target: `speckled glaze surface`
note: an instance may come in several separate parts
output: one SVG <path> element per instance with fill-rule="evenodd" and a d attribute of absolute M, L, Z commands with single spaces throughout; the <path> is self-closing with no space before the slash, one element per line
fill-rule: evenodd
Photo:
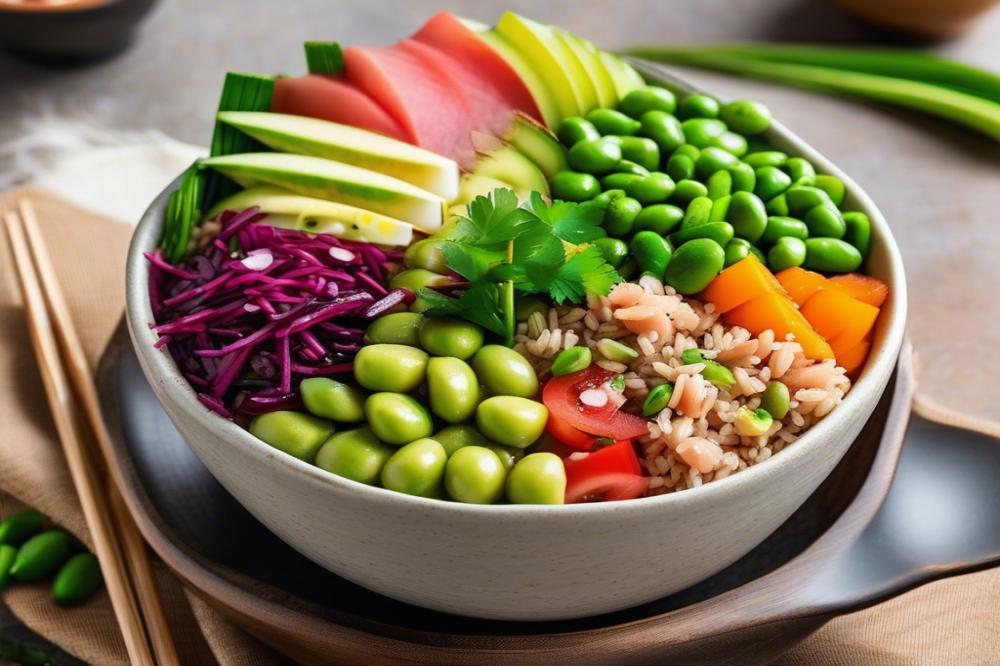
<path fill-rule="evenodd" d="M 168 189 L 154 201 L 137 228 L 127 259 L 127 315 L 130 334 L 146 377 L 175 425 L 202 461 L 230 493 L 274 533 L 321 566 L 374 591 L 416 605 L 469 616 L 509 620 L 567 619 L 614 611 L 657 599 L 689 586 L 727 567 L 762 541 L 800 506 L 840 460 L 877 404 L 891 374 L 902 343 L 906 313 L 906 289 L 901 258 L 886 221 L 870 199 L 844 173 L 776 122 L 768 136 L 777 147 L 810 159 L 820 171 L 838 176 L 848 185 L 848 207 L 865 212 L 873 222 L 875 236 L 868 271 L 891 284 L 891 294 L 877 326 L 875 344 L 865 370 L 841 405 L 797 442 L 769 460 L 718 482 L 673 494 L 630 501 L 562 506 L 476 506 L 407 496 L 342 479 L 274 449 L 200 405 L 168 354 L 153 347 L 146 264 L 141 254 L 155 247 L 160 237 Z M 644 72 L 656 79 L 655 67 Z"/>

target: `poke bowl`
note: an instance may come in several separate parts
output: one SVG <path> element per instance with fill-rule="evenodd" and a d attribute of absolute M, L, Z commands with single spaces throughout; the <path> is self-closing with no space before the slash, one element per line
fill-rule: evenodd
<path fill-rule="evenodd" d="M 203 463 L 231 494 L 276 535 L 321 566 L 380 594 L 435 610 L 489 619 L 553 621 L 610 612 L 664 597 L 721 571 L 760 543 L 796 510 L 840 461 L 880 400 L 902 344 L 907 300 L 902 263 L 890 229 L 874 204 L 849 177 L 750 101 L 721 102 L 642 62 L 627 63 L 564 31 L 507 13 L 494 29 L 441 13 L 409 39 L 383 49 L 307 43 L 310 74 L 295 79 L 230 74 L 224 88 L 211 157 L 194 165 L 153 202 L 134 234 L 127 266 L 127 315 L 130 334 L 144 373 L 166 412 Z M 463 96 L 481 69 L 493 83 Z"/>

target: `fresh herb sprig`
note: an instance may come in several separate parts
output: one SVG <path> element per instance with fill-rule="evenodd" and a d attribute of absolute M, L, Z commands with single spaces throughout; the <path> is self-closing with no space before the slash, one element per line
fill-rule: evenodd
<path fill-rule="evenodd" d="M 461 297 L 450 297 L 430 289 L 421 290 L 420 295 L 431 314 L 456 315 L 476 323 L 501 336 L 512 346 L 514 336 L 513 291 L 546 295 L 558 304 L 582 302 L 587 293 L 606 294 L 621 278 L 596 247 L 587 243 L 607 235 L 600 225 L 605 207 L 599 202 L 576 203 L 559 201 L 549 204 L 536 192 L 522 206 L 512 189 L 496 189 L 488 196 L 479 196 L 469 204 L 467 216 L 459 219 L 447 236 L 443 251 L 447 266 L 471 284 Z"/>

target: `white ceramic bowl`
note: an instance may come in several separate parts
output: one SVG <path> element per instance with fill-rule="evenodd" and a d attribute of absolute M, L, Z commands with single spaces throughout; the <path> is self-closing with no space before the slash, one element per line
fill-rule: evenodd
<path fill-rule="evenodd" d="M 820 172 L 836 175 L 848 185 L 847 207 L 865 212 L 872 220 L 875 235 L 868 270 L 892 286 L 877 327 L 873 350 L 861 376 L 840 406 L 796 442 L 769 460 L 723 480 L 673 494 L 628 501 L 560 506 L 471 505 L 414 497 L 360 484 L 331 474 L 273 448 L 202 406 L 166 351 L 156 350 L 147 287 L 148 270 L 142 253 L 155 247 L 160 238 L 168 191 L 155 200 L 139 224 L 129 251 L 127 271 L 127 315 L 130 333 L 145 375 L 170 417 L 196 454 L 228 491 L 273 532 L 313 561 L 353 582 L 390 597 L 440 611 L 503 620 L 557 620 L 610 612 L 662 598 L 715 574 L 747 553 L 790 517 L 838 463 L 874 409 L 892 373 L 904 335 L 906 290 L 901 258 L 886 221 L 870 199 L 845 174 L 777 122 L 768 136 L 782 150 L 808 158 Z"/>

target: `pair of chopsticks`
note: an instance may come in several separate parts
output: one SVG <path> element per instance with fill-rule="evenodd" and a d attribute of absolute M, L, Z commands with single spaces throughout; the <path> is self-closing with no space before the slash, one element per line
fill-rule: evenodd
<path fill-rule="evenodd" d="M 96 552 L 131 665 L 179 664 L 178 658 L 160 600 L 144 542 L 126 507 L 115 483 L 107 483 L 98 455 L 88 443 L 95 440 L 104 452 L 111 451 L 110 436 L 102 417 L 93 377 L 42 238 L 34 209 L 29 200 L 21 200 L 17 212 L 6 213 L 3 220 L 14 258 L 31 339 L 56 427 L 87 525 L 94 540 Z"/>

